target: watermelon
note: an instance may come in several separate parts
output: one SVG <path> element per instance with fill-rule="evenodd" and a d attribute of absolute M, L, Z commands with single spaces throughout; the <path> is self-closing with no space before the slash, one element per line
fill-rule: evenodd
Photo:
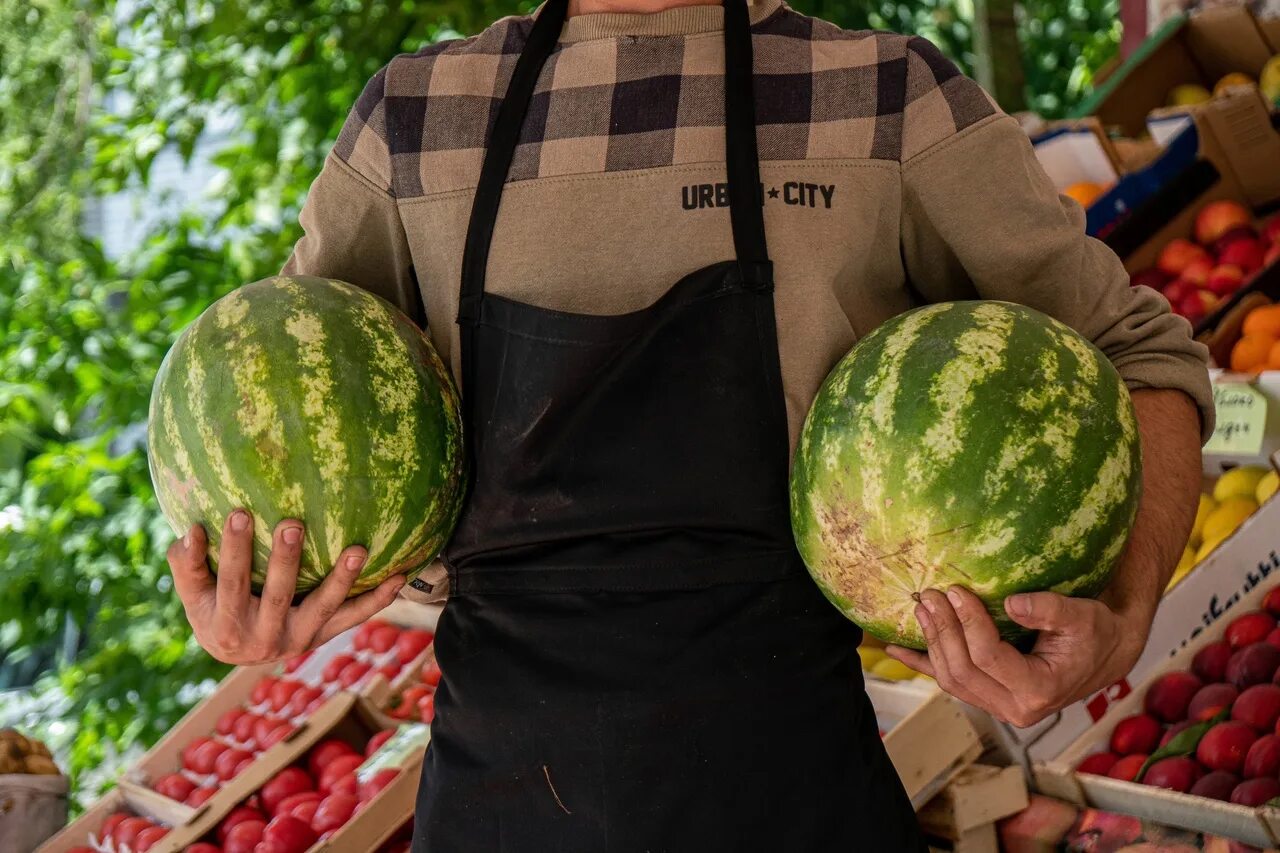
<path fill-rule="evenodd" d="M 1023 306 L 987 301 L 938 304 L 902 314 L 868 335 L 835 367 L 819 390 L 800 437 L 791 478 L 791 522 L 801 556 L 828 600 L 866 631 L 887 642 L 922 650 L 925 642 L 914 615 L 920 591 L 962 585 L 982 598 L 1004 638 L 1015 641 L 1028 633 L 1005 615 L 1004 598 L 1016 592 L 1050 590 L 1069 596 L 1095 597 L 1107 584 L 1132 528 L 1141 489 L 1141 449 L 1132 401 L 1116 369 L 1092 344 L 1058 321 Z"/>
<path fill-rule="evenodd" d="M 346 546 L 363 545 L 370 555 L 351 595 L 371 589 L 393 573 L 412 577 L 435 558 L 450 535 L 461 508 L 465 479 L 458 397 L 450 375 L 426 336 L 406 317 L 382 299 L 347 283 L 319 278 L 279 276 L 240 287 L 211 306 L 181 334 L 159 368 L 150 402 L 148 444 L 151 476 L 163 513 L 179 536 L 198 522 L 209 532 L 211 561 L 216 572 L 220 536 L 228 513 L 241 506 L 254 515 L 254 589 L 261 590 L 275 526 L 288 517 L 306 525 L 297 591 L 305 592 L 319 585 Z"/>

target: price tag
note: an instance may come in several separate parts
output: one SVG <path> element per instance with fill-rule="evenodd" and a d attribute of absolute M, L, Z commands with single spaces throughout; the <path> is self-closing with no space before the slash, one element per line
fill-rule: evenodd
<path fill-rule="evenodd" d="M 430 736 L 430 727 L 423 724 L 402 724 L 384 744 L 357 769 L 357 779 L 362 782 L 367 781 L 380 770 L 388 768 L 401 768 L 412 758 L 425 752 Z"/>
<path fill-rule="evenodd" d="M 1264 435 L 1268 402 L 1266 397 L 1253 386 L 1243 383 L 1222 383 L 1213 385 L 1216 413 L 1216 426 L 1212 437 L 1205 447 L 1205 452 L 1227 455 L 1256 455 L 1261 452 Z"/>

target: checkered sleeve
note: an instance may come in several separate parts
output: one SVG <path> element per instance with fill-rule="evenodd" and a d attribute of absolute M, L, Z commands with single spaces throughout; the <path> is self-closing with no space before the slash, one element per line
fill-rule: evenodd
<path fill-rule="evenodd" d="M 928 40 L 917 36 L 909 39 L 906 46 L 907 68 L 901 159 L 905 162 L 961 131 L 1000 111 L 997 105 L 977 83 L 966 76 Z"/>
<path fill-rule="evenodd" d="M 332 151 L 336 156 L 371 183 L 388 193 L 392 193 L 392 175 L 390 150 L 387 139 L 386 100 L 386 84 L 388 67 L 384 66 L 368 81 L 347 118 Z"/>

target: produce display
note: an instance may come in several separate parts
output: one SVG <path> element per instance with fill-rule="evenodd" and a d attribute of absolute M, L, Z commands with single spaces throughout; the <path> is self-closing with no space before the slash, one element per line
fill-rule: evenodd
<path fill-rule="evenodd" d="M 388 715 L 395 719 L 404 720 L 416 720 L 428 724 L 433 721 L 434 711 L 435 691 L 443 675 L 433 654 L 421 667 L 418 681 L 405 688 L 402 693 L 392 699 L 387 710 Z"/>
<path fill-rule="evenodd" d="M 41 741 L 26 737 L 12 728 L 0 729 L 0 774 L 60 775 L 60 771 L 46 745 Z"/>
<path fill-rule="evenodd" d="M 1141 475 L 1141 456 L 1132 400 L 1114 367 L 1092 344 L 1064 325 L 1026 307 L 994 302 L 936 304 L 898 316 L 860 341 L 823 383 L 801 434 L 791 480 L 792 521 L 799 550 L 816 582 L 834 605 L 878 639 L 919 649 L 925 646 L 914 613 L 919 591 L 962 583 L 985 601 L 1004 637 L 1016 638 L 1024 632 L 1004 613 L 1003 598 L 1015 592 L 1053 588 L 1065 594 L 1091 596 L 1103 589 L 1127 540 L 1136 509 Z"/>
<path fill-rule="evenodd" d="M 128 811 L 118 811 L 109 815 L 99 828 L 87 835 L 84 845 L 71 848 L 69 853 L 121 853 L 125 851 L 132 853 L 145 853 L 171 831 L 169 827 Z M 214 853 L 209 850 L 188 847 L 185 853 Z"/>
<path fill-rule="evenodd" d="M 1260 466 L 1242 466 L 1226 472 L 1215 482 L 1212 493 L 1201 495 L 1192 531 L 1182 556 L 1168 587 L 1173 587 L 1183 579 L 1277 491 L 1280 486 L 1280 476 L 1276 471 Z"/>
<path fill-rule="evenodd" d="M 1089 755 L 1077 766 L 1077 772 L 1098 774 L 1246 806 L 1280 805 L 1280 628 L 1280 586 L 1272 588 L 1263 600 L 1263 608 L 1230 618 L 1221 639 L 1206 645 L 1195 655 L 1189 671 L 1171 671 L 1161 676 L 1146 690 L 1142 712 L 1119 721 L 1110 735 L 1109 749 Z"/>
<path fill-rule="evenodd" d="M 1280 214 L 1255 225 L 1253 215 L 1241 204 L 1224 200 L 1205 204 L 1196 215 L 1193 239 L 1175 238 L 1162 247 L 1155 266 L 1135 273 L 1130 280 L 1134 286 L 1145 285 L 1162 293 L 1174 311 L 1194 323 L 1216 309 L 1220 303 L 1248 283 L 1260 270 L 1280 259 Z M 1270 351 L 1264 351 L 1257 363 L 1265 363 Z"/>
<path fill-rule="evenodd" d="M 371 550 L 351 595 L 367 591 L 395 572 L 413 576 L 434 559 L 450 535 L 461 506 L 464 478 L 461 419 L 452 379 L 426 336 L 388 303 L 362 289 L 336 281 L 306 277 L 275 277 L 239 288 L 216 302 L 184 331 L 163 361 L 154 385 L 149 414 L 148 453 L 158 502 L 178 536 L 200 522 L 208 533 L 214 569 L 225 518 L 240 506 L 255 514 L 254 585 L 260 590 L 267 564 L 271 531 L 280 520 L 296 517 L 306 525 L 298 592 L 306 592 L 321 583 L 346 545 L 363 544 Z"/>

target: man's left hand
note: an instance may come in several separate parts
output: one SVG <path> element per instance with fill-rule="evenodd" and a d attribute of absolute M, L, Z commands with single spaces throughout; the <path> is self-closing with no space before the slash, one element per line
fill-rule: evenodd
<path fill-rule="evenodd" d="M 1026 656 L 1000 638 L 997 627 L 979 598 L 958 585 L 943 593 L 936 590 L 924 590 L 915 612 L 927 642 L 928 654 L 894 646 L 887 650 L 891 657 L 920 672 L 932 676 L 943 690 L 999 719 L 1020 727 L 1030 726 L 1066 706 L 1106 688 L 1128 674 L 1144 647 L 1150 620 L 1118 613 L 1100 600 L 1066 597 L 1049 591 L 1010 596 L 1005 603 L 1006 612 L 1018 624 L 1040 632 L 1033 650 Z"/>

